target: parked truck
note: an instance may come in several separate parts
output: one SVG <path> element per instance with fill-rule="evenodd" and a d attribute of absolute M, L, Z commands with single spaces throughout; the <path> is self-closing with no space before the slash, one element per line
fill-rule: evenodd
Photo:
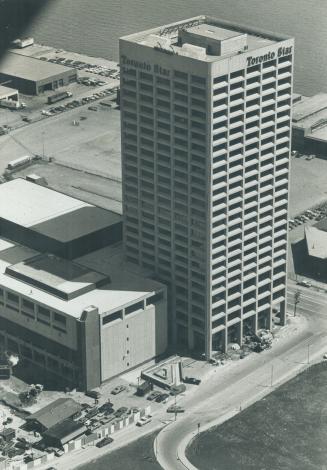
<path fill-rule="evenodd" d="M 153 389 L 152 383 L 145 381 L 137 387 L 136 395 L 140 396 L 144 396 L 145 395 Z"/>
<path fill-rule="evenodd" d="M 69 97 L 72 97 L 72 93 L 67 91 L 63 91 L 55 94 L 48 97 L 47 103 L 49 104 L 53 104 L 54 103 L 62 100 Z"/>
<path fill-rule="evenodd" d="M 25 165 L 29 163 L 33 160 L 33 157 L 29 156 L 23 156 L 21 157 L 16 159 L 9 162 L 7 166 L 8 170 L 12 170 L 21 166 Z"/>

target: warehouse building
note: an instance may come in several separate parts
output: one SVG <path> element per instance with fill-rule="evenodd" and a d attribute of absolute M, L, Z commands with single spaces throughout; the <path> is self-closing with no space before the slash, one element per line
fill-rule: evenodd
<path fill-rule="evenodd" d="M 11 240 L 25 245 L 42 252 L 49 252 L 64 258 L 72 259 L 121 240 L 122 236 L 122 225 L 121 216 L 115 213 L 86 203 L 43 186 L 19 178 L 0 185 L 0 200 L 7 203 L 0 205 L 0 235 Z"/>
<path fill-rule="evenodd" d="M 60 87 L 66 86 L 70 83 L 75 82 L 77 78 L 77 74 L 76 70 L 61 65 L 55 64 L 12 52 L 10 52 L 0 61 L 0 82 L 6 81 L 8 87 L 17 89 L 22 93 L 28 95 L 38 95 L 48 90 L 54 90 Z"/>
<path fill-rule="evenodd" d="M 292 148 L 302 153 L 313 154 L 327 159 L 327 94 L 321 93 L 310 97 L 303 97 L 295 102 L 293 100 L 292 137 Z"/>
<path fill-rule="evenodd" d="M 52 255 L 42 254 L 30 248 L 2 239 L 0 245 L 0 346 L 19 355 L 20 361 L 16 368 L 23 367 L 24 373 L 30 374 L 31 381 L 50 383 L 58 387 L 76 387 L 85 391 L 99 386 L 105 381 L 164 353 L 167 345 L 166 325 L 167 321 L 166 289 L 162 284 L 145 278 L 141 272 L 131 272 L 123 262 L 121 245 L 110 246 L 84 256 L 72 262 Z"/>

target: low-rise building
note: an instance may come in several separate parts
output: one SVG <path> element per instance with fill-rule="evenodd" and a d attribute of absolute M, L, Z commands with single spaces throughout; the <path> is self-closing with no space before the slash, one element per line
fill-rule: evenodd
<path fill-rule="evenodd" d="M 69 418 L 55 425 L 43 433 L 43 439 L 46 445 L 61 448 L 65 444 L 72 440 L 77 438 L 83 435 L 87 430 L 86 426 L 75 420 Z"/>
<path fill-rule="evenodd" d="M 326 282 L 327 276 L 327 219 L 323 219 L 314 225 L 305 227 L 305 238 L 307 250 L 307 255 L 305 252 L 302 256 L 308 256 L 308 260 L 307 265 L 309 270 L 319 279 Z"/>
<path fill-rule="evenodd" d="M 122 217 L 114 212 L 97 207 L 43 186 L 21 178 L 17 178 L 0 186 L 0 236 L 12 240 L 39 251 L 51 253 L 64 258 L 71 259 L 103 247 L 120 241 L 122 237 Z"/>
<path fill-rule="evenodd" d="M 26 418 L 28 424 L 35 429 L 42 433 L 58 425 L 77 414 L 81 411 L 81 405 L 75 401 L 71 398 L 59 398 Z"/>
<path fill-rule="evenodd" d="M 41 254 L 31 249 L 6 240 L 0 240 L 0 342 L 4 349 L 17 353 L 25 370 L 29 366 L 37 382 L 49 380 L 56 384 L 88 390 L 98 386 L 105 381 L 164 353 L 167 345 L 167 312 L 166 289 L 162 284 L 145 277 L 139 272 L 130 272 L 123 262 L 121 246 L 107 247 L 79 258 L 74 262 L 51 255 Z"/>
<path fill-rule="evenodd" d="M 10 88 L 6 86 L 0 85 L 0 102 L 3 100 L 7 101 L 8 100 L 19 101 L 19 95 L 18 90 L 11 88 Z"/>
<path fill-rule="evenodd" d="M 38 95 L 48 90 L 54 90 L 77 80 L 77 71 L 65 66 L 44 61 L 28 56 L 12 52 L 8 52 L 1 61 L 0 66 L 0 82 L 6 81 L 8 87 L 17 89 L 22 93 L 28 95 Z"/>

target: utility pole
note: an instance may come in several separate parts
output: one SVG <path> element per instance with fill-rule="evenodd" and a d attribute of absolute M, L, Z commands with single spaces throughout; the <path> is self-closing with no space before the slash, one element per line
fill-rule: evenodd
<path fill-rule="evenodd" d="M 307 362 L 309 365 L 310 361 L 310 348 L 311 344 L 308 344 L 307 347 Z"/>
<path fill-rule="evenodd" d="M 44 132 L 42 132 L 42 147 L 43 159 L 44 161 L 45 155 L 45 147 L 44 136 Z"/>
<path fill-rule="evenodd" d="M 176 394 L 174 397 L 175 401 L 174 399 L 175 403 L 174 405 L 175 407 L 175 422 L 177 418 L 176 402 Z"/>
<path fill-rule="evenodd" d="M 294 318 L 296 315 L 296 311 L 297 305 L 298 305 L 300 301 L 301 293 L 298 289 L 294 294 Z"/>

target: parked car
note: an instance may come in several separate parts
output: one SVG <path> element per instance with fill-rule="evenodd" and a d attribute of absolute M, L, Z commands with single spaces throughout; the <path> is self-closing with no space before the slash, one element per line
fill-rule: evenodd
<path fill-rule="evenodd" d="M 114 411 L 114 416 L 118 418 L 120 418 L 120 417 L 128 412 L 128 408 L 126 407 L 120 407 L 115 413 Z"/>
<path fill-rule="evenodd" d="M 187 387 L 183 384 L 179 384 L 181 385 L 178 385 L 171 387 L 170 391 L 170 395 L 176 396 L 177 395 L 182 393 L 185 392 L 186 388 Z"/>
<path fill-rule="evenodd" d="M 93 408 L 92 408 L 87 412 L 85 416 L 87 419 L 91 419 L 92 418 L 96 415 L 98 414 L 98 409 L 99 408 L 95 407 Z"/>
<path fill-rule="evenodd" d="M 147 396 L 147 400 L 153 401 L 154 400 L 161 395 L 161 392 L 157 391 L 153 391 Z"/>
<path fill-rule="evenodd" d="M 161 393 L 155 400 L 156 402 L 161 403 L 166 403 L 168 401 L 169 395 L 168 393 Z"/>
<path fill-rule="evenodd" d="M 111 392 L 111 394 L 116 395 L 126 390 L 126 386 L 122 385 L 119 385 L 115 387 Z"/>
<path fill-rule="evenodd" d="M 184 383 L 196 385 L 200 385 L 201 381 L 202 380 L 192 377 L 185 377 L 183 381 L 184 381 Z"/>
<path fill-rule="evenodd" d="M 305 287 L 312 287 L 312 285 L 310 281 L 302 280 L 301 281 L 297 281 L 297 283 L 295 284 Z"/>
<path fill-rule="evenodd" d="M 151 418 L 153 418 L 149 415 L 147 416 L 142 417 L 139 421 L 137 421 L 136 425 L 141 427 L 142 426 L 143 426 L 151 422 Z"/>
<path fill-rule="evenodd" d="M 102 439 L 96 444 L 96 447 L 100 448 L 105 446 L 113 442 L 113 439 L 110 437 L 106 437 Z"/>
<path fill-rule="evenodd" d="M 90 390 L 85 392 L 85 395 L 91 398 L 98 399 L 101 397 L 101 393 L 99 391 L 95 390 Z"/>
<path fill-rule="evenodd" d="M 327 359 L 327 354 L 326 352 L 323 356 L 323 359 Z"/>
<path fill-rule="evenodd" d="M 64 454 L 64 450 L 60 449 L 57 449 L 55 452 L 55 456 L 59 457 L 63 455 Z"/>
<path fill-rule="evenodd" d="M 176 405 L 172 405 L 168 407 L 167 410 L 168 413 L 181 413 L 185 412 L 185 409 L 183 407 Z"/>
<path fill-rule="evenodd" d="M 105 412 L 112 411 L 113 405 L 110 401 L 109 399 L 108 401 L 99 407 L 99 411 L 101 412 Z"/>

